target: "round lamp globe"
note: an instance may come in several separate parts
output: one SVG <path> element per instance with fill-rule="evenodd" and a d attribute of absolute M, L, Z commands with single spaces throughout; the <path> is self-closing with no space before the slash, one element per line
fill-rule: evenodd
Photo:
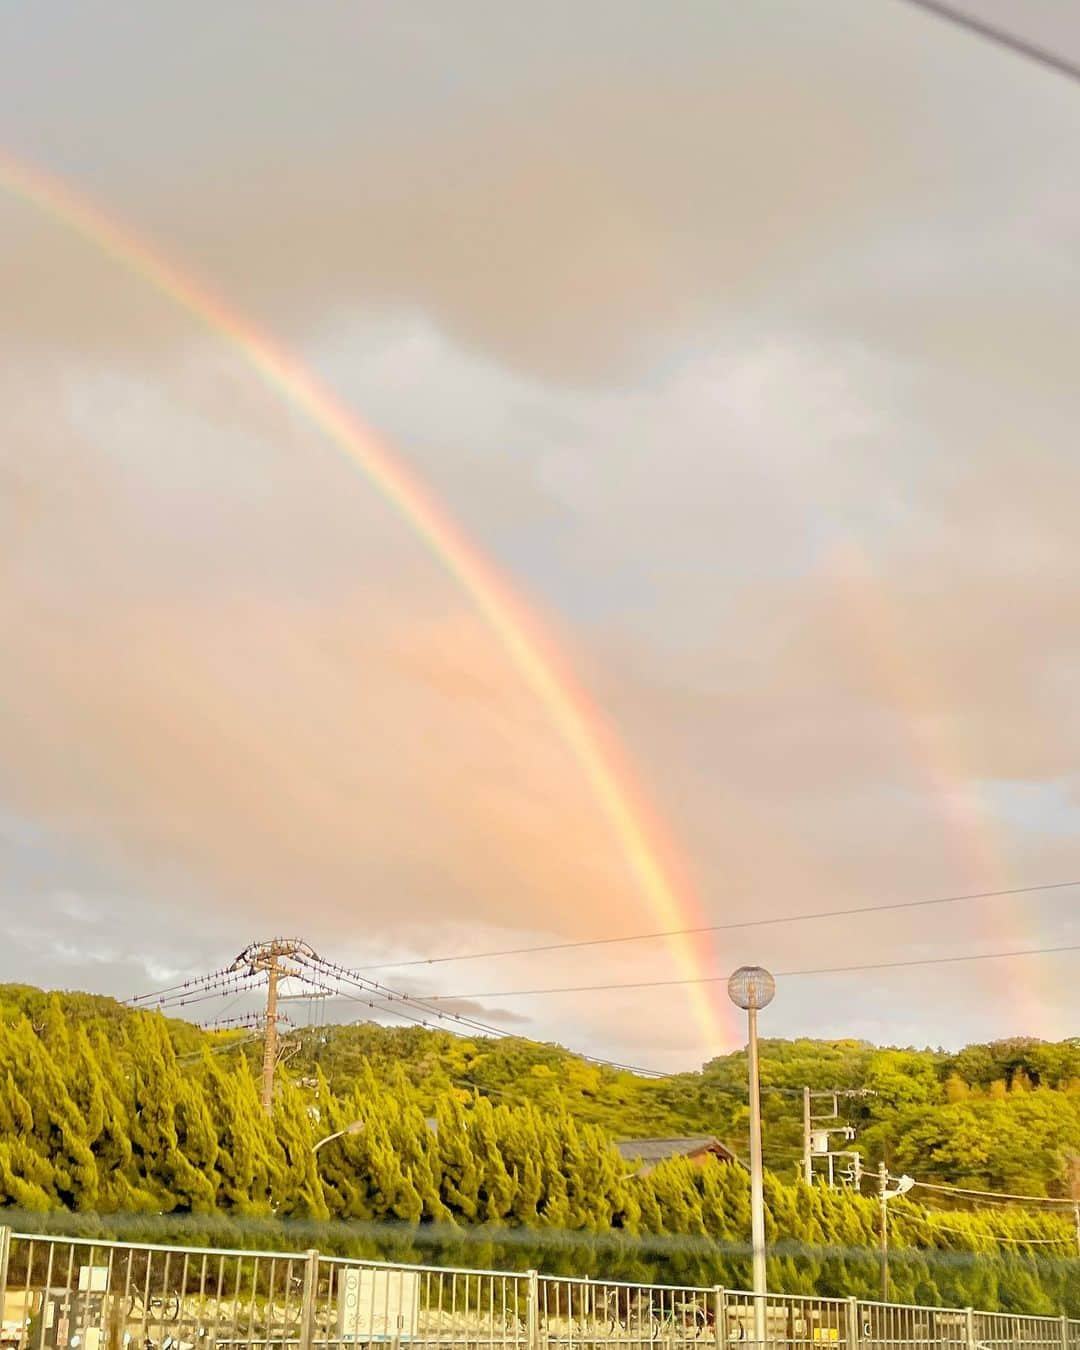
<path fill-rule="evenodd" d="M 775 981 L 770 972 L 760 966 L 742 966 L 733 972 L 728 981 L 728 993 L 731 1000 L 735 1005 L 744 1010 L 761 1010 L 770 1004 L 775 994 Z"/>

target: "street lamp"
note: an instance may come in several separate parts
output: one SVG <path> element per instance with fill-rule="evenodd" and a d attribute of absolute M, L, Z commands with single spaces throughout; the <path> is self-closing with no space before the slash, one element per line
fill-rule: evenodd
<path fill-rule="evenodd" d="M 766 1262 L 758 1043 L 757 1030 L 757 1012 L 770 1004 L 775 994 L 775 982 L 773 976 L 761 966 L 742 966 L 732 974 L 728 982 L 728 994 L 734 1004 L 747 1012 L 748 1038 L 752 1244 L 755 1340 L 762 1347 L 766 1340 Z"/>
<path fill-rule="evenodd" d="M 326 1136 L 313 1145 L 311 1152 L 316 1153 L 326 1144 L 346 1135 L 357 1135 L 365 1129 L 364 1121 L 354 1121 L 347 1126 Z"/>

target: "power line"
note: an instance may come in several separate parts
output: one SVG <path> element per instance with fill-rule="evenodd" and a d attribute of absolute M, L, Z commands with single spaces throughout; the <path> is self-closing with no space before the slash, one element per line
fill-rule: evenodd
<path fill-rule="evenodd" d="M 1043 1205 L 1058 1205 L 1076 1209 L 1079 1201 L 1073 1199 L 998 1192 L 920 1181 L 916 1181 L 915 1185 L 920 1188 L 939 1192 L 986 1198 L 999 1201 L 1015 1201 L 1033 1203 Z"/>
<path fill-rule="evenodd" d="M 339 984 L 344 983 L 360 990 L 366 994 L 375 994 L 389 1001 L 395 1000 L 407 1003 L 441 1020 L 445 1020 L 449 1016 L 459 1023 L 483 1034 L 500 1038 L 509 1034 L 504 1030 L 480 1021 L 465 1014 L 443 1009 L 436 1009 L 423 999 L 389 987 L 336 963 L 319 958 L 315 962 L 302 959 L 304 964 L 319 972 L 323 977 L 335 980 Z"/>
<path fill-rule="evenodd" d="M 1075 1241 L 1071 1235 L 1048 1238 L 1036 1237 L 1017 1237 L 994 1233 L 974 1233 L 970 1230 L 939 1223 L 931 1218 L 914 1214 L 909 1211 L 900 1211 L 898 1217 L 901 1222 L 906 1221 L 922 1225 L 931 1233 L 941 1232 L 966 1237 L 970 1241 L 985 1241 L 1025 1246 L 1032 1245 L 1066 1245 L 1071 1247 Z"/>
<path fill-rule="evenodd" d="M 1011 897 L 1080 886 L 1080 879 L 1008 889 L 951 895 L 926 899 L 816 911 L 786 916 L 743 920 L 693 927 L 498 949 L 463 954 L 416 958 L 398 962 L 389 962 L 360 968 L 354 973 L 363 976 L 366 972 L 524 955 L 686 936 L 691 936 L 878 913 L 919 909 L 985 899 Z"/>
<path fill-rule="evenodd" d="M 1080 951 L 1080 943 L 1059 946 L 1003 952 L 981 953 L 955 956 L 776 971 L 772 973 L 778 978 L 791 978 L 909 968 L 1002 959 Z M 727 982 L 727 974 L 707 976 L 599 984 L 485 991 L 446 995 L 428 995 L 431 1001 L 446 1002 L 484 998 L 505 998 L 556 994 L 672 987 Z"/>
<path fill-rule="evenodd" d="M 214 999 L 227 997 L 231 993 L 238 991 L 242 993 L 258 988 L 258 982 L 244 984 L 223 984 L 200 993 L 169 1000 L 161 1000 L 151 1008 L 147 1005 L 140 1005 L 137 1011 L 157 1011 L 166 1012 L 206 1002 Z"/>
<path fill-rule="evenodd" d="M 445 1023 L 446 1019 L 452 1018 L 460 1025 L 499 1039 L 514 1038 L 537 1044 L 543 1043 L 491 1025 L 468 1016 L 435 1006 L 432 996 L 425 999 L 397 990 L 363 976 L 358 972 L 327 961 L 320 961 L 318 968 L 328 977 L 353 986 L 369 997 L 365 999 L 338 991 L 339 996 L 348 1000 L 367 1003 L 374 1008 L 378 1006 L 399 1016 L 405 1016 L 393 1005 L 400 1002 Z M 658 1078 L 666 1076 L 658 1070 L 616 1061 L 575 1051 L 569 1051 L 578 1058 L 593 1064 L 646 1077 Z M 424 1026 L 430 1025 L 426 1019 L 411 1017 L 406 1019 Z"/>
<path fill-rule="evenodd" d="M 176 993 L 178 997 L 180 992 L 201 987 L 228 974 L 228 968 L 222 968 L 210 973 L 190 978 L 177 984 L 149 993 L 135 995 L 124 1001 L 128 1004 L 134 1006 L 151 1000 L 160 1001 L 166 996 Z"/>
<path fill-rule="evenodd" d="M 332 995 L 354 1003 L 365 1003 L 372 1009 L 428 1029 L 445 1029 L 459 1035 L 478 1034 L 499 1039 L 513 1038 L 541 1046 L 545 1043 L 511 1032 L 454 1010 L 435 1006 L 430 1000 L 392 988 L 319 955 L 298 940 L 291 955 L 295 965 L 282 975 L 324 995 Z M 258 945 L 253 943 L 230 967 L 128 1000 L 128 1005 L 165 1011 L 235 995 L 227 1006 L 232 1006 L 240 996 L 264 983 L 264 971 L 239 973 L 236 968 Z M 651 1078 L 665 1077 L 662 1071 L 569 1050 L 575 1057 L 598 1066 Z M 346 992 L 349 986 L 358 993 Z"/>
<path fill-rule="evenodd" d="M 252 1035 L 229 1042 L 225 1044 L 205 1046 L 196 1051 L 177 1056 L 177 1063 L 182 1064 L 191 1062 L 202 1058 L 204 1050 L 213 1055 L 232 1053 L 236 1050 L 253 1042 L 261 1040 L 261 1034 L 253 1033 Z"/>
<path fill-rule="evenodd" d="M 966 12 L 960 10 L 939 0 L 905 0 L 908 4 L 925 11 L 1029 59 L 1071 79 L 1080 81 L 1080 66 L 1063 56 Z"/>

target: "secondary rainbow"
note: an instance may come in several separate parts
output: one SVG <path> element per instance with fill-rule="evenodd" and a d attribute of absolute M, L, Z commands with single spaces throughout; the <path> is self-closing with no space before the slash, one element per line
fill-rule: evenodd
<path fill-rule="evenodd" d="M 911 763 L 926 784 L 929 797 L 935 801 L 965 887 L 978 892 L 1004 889 L 1012 883 L 1009 867 L 992 829 L 978 805 L 978 776 L 965 761 L 958 734 L 934 712 L 941 706 L 941 691 L 934 687 L 930 666 L 911 660 L 912 644 L 900 627 L 900 610 L 889 603 L 867 552 L 850 540 L 834 539 L 827 550 L 824 572 L 841 594 L 848 619 L 855 630 L 873 681 L 899 714 Z M 1024 1033 L 1052 1038 L 1064 1034 L 1054 1015 L 1054 998 L 1039 997 L 1030 970 L 1019 969 L 1010 977 L 1009 996 L 1024 1020 Z M 1002 898 L 1000 915 L 992 924 L 995 935 L 1007 943 L 1023 942 L 1031 923 L 1018 898 Z M 988 962 L 981 976 L 988 994 L 1000 997 L 1003 976 Z"/>
<path fill-rule="evenodd" d="M 699 906 L 685 883 L 675 882 L 680 870 L 671 844 L 648 807 L 618 744 L 535 619 L 508 585 L 410 471 L 390 451 L 304 363 L 141 236 L 54 175 L 0 150 L 0 186 L 77 234 L 231 344 L 262 380 L 304 413 L 343 452 L 357 464 L 467 594 L 493 631 L 518 672 L 542 704 L 580 767 L 608 821 L 652 915 L 665 928 L 690 928 L 703 922 Z M 729 1026 L 707 985 L 690 985 L 687 991 L 705 1042 L 720 1049 L 730 1041 Z M 698 950 L 687 937 L 673 937 L 668 942 L 681 971 L 692 978 L 706 973 Z"/>

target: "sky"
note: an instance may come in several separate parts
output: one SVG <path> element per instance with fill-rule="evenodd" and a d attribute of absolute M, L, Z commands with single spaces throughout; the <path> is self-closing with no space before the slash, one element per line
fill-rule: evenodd
<path fill-rule="evenodd" d="M 722 924 L 1080 879 L 1080 553 L 1077 548 L 1080 297 L 1080 87 L 896 0 L 547 4 L 334 3 L 128 6 L 86 1 L 0 9 L 0 144 L 127 222 L 305 362 L 427 486 L 531 609 L 618 742 L 673 854 L 687 924 Z M 365 476 L 225 342 L 29 201 L 0 191 L 0 625 L 0 913 L 0 979 L 129 995 L 224 965 L 246 942 L 288 932 L 352 967 L 651 931 L 660 926 L 579 762 L 472 602 Z M 1080 889 L 720 932 L 698 939 L 698 967 L 720 977 L 747 961 L 781 973 L 763 1031 L 921 1045 L 1080 1032 L 1080 952 L 817 976 L 789 972 L 1080 944 Z M 380 977 L 421 993 L 459 994 L 509 1030 L 643 1065 L 690 1068 L 741 1039 L 719 981 L 711 1031 L 682 987 L 514 997 L 514 989 L 680 979 L 686 970 L 668 943 L 658 941 L 394 970 Z M 1080 18 L 1055 0 L 969 0 L 968 8 L 1080 60 Z"/>

